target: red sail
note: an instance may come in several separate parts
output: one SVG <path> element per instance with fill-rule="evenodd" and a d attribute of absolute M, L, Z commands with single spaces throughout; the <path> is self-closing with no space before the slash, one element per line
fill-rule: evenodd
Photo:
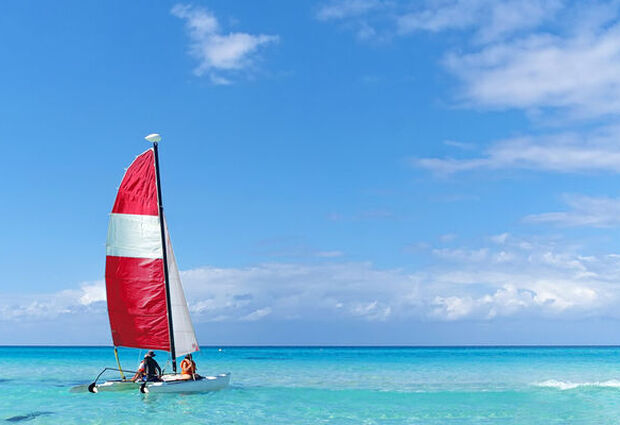
<path fill-rule="evenodd" d="M 136 158 L 127 170 L 120 186 L 110 218 L 106 248 L 106 284 L 108 311 L 114 346 L 164 350 L 169 351 L 170 347 L 163 265 L 160 221 L 157 197 L 156 174 L 153 149 L 149 149 Z"/>

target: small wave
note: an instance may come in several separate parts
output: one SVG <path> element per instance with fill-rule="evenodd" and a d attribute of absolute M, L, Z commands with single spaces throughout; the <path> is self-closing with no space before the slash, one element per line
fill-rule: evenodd
<path fill-rule="evenodd" d="M 549 380 L 533 384 L 538 387 L 553 388 L 561 390 L 569 390 L 573 389 L 586 387 L 597 388 L 620 388 L 620 380 L 613 380 L 590 382 L 573 382 L 567 381 Z"/>

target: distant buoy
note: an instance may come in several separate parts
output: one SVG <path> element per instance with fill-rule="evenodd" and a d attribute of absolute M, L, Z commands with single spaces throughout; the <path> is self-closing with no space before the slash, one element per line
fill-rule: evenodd
<path fill-rule="evenodd" d="M 220 352 L 223 350 L 220 348 L 217 350 Z"/>

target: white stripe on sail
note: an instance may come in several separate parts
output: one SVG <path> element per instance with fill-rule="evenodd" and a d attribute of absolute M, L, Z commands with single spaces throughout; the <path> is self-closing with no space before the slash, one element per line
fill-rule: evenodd
<path fill-rule="evenodd" d="M 106 248 L 106 252 L 108 256 L 130 257 L 137 258 L 163 258 L 161 242 L 161 231 L 158 216 L 126 214 L 111 213 L 110 216 Z"/>
<path fill-rule="evenodd" d="M 173 335 L 175 346 L 176 355 L 180 356 L 200 350 L 199 349 L 194 329 L 189 312 L 173 250 L 165 218 L 164 220 L 166 237 L 166 248 L 168 267 L 170 296 L 173 322 Z"/>

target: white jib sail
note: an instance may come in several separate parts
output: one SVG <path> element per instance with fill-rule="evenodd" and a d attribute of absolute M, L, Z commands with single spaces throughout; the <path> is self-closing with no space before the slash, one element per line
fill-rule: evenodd
<path fill-rule="evenodd" d="M 173 325 L 173 334 L 176 356 L 182 356 L 199 350 L 199 348 L 183 289 L 168 230 L 166 220 L 164 219 L 166 238 L 166 249 L 169 279 L 169 285 Z"/>

